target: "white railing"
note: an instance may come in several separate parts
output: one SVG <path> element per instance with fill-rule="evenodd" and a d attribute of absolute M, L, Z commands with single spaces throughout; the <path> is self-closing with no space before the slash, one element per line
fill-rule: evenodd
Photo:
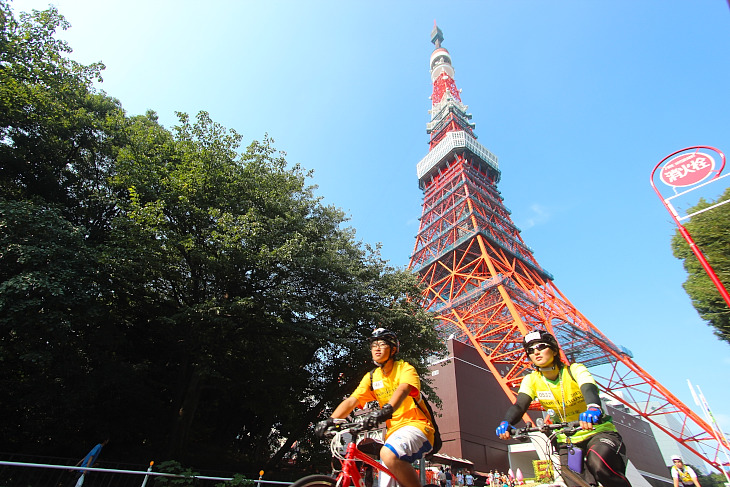
<path fill-rule="evenodd" d="M 437 165 L 448 155 L 454 150 L 459 149 L 466 149 L 470 151 L 496 170 L 498 170 L 498 161 L 497 157 L 464 131 L 455 131 L 447 134 L 417 165 L 417 176 L 419 180 L 425 176 L 431 169 Z"/>
<path fill-rule="evenodd" d="M 95 472 L 99 475 L 104 474 L 120 474 L 132 477 L 137 476 L 142 487 L 146 485 L 150 477 L 163 477 L 183 479 L 186 478 L 211 481 L 226 482 L 234 479 L 231 477 L 223 477 L 199 475 L 192 475 L 188 476 L 179 474 L 152 471 L 152 465 L 146 470 L 137 470 L 106 468 L 84 467 L 65 465 L 4 461 L 0 460 L 0 466 L 34 469 L 60 470 L 70 472 Z M 249 480 L 256 487 L 262 487 L 266 484 L 281 486 L 286 486 L 291 485 L 291 482 L 264 480 L 260 478 Z M 131 485 L 135 482 L 131 480 L 132 483 L 123 481 L 123 485 Z M 54 485 L 59 482 L 53 482 L 48 485 Z M 115 486 L 121 483 L 116 481 Z"/>

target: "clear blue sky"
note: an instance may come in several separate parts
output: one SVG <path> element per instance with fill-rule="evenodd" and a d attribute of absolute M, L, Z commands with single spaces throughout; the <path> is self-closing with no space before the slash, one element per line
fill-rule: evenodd
<path fill-rule="evenodd" d="M 702 389 L 726 433 L 730 435 L 730 345 L 718 341 L 696 313 L 681 286 L 686 277 L 681 262 L 671 255 L 670 242 L 675 226 L 649 185 L 649 172 L 665 155 L 687 146 L 710 145 L 730 153 L 730 8 L 725 0 L 619 0 L 610 2 L 523 0 L 280 1 L 56 0 L 55 4 L 73 26 L 64 36 L 74 49 L 73 58 L 85 63 L 103 61 L 107 67 L 101 88 L 121 101 L 130 116 L 154 109 L 168 128 L 176 122 L 174 111 L 209 111 L 213 119 L 243 134 L 246 142 L 269 134 L 291 162 L 315 171 L 313 180 L 326 202 L 346 210 L 360 239 L 371 244 L 382 242 L 382 253 L 395 267 L 408 265 L 423 201 L 414 167 L 427 152 L 430 34 L 435 19 L 445 34 L 444 46 L 450 51 L 463 101 L 469 106 L 480 142 L 498 156 L 503 179 L 498 186 L 524 239 L 570 301 L 615 342 L 632 350 L 637 363 L 698 413 L 685 380 L 690 379 Z M 17 0 L 13 4 L 15 11 L 48 6 L 48 0 Z"/>

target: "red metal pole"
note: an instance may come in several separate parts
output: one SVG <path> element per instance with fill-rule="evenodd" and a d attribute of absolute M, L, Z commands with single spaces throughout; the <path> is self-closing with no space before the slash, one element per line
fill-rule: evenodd
<path fill-rule="evenodd" d="M 701 251 L 694 241 L 686 228 L 678 221 L 674 215 L 672 215 L 678 227 L 681 234 L 687 242 L 710 278 L 718 290 L 730 309 L 730 295 Z"/>
<path fill-rule="evenodd" d="M 676 154 L 690 149 L 703 148 L 710 149 L 721 155 L 722 159 L 722 165 L 720 170 L 715 177 L 719 176 L 720 172 L 724 167 L 725 161 L 725 157 L 723 153 L 714 148 L 706 146 L 698 146 L 683 149 L 675 152 L 666 157 L 656 165 L 651 174 L 650 183 L 674 221 L 683 237 L 686 241 L 704 269 L 718 290 L 730 309 L 730 295 L 699 248 L 694 241 L 688 231 L 680 222 L 674 209 L 667 204 L 667 201 L 661 194 L 654 183 L 654 175 L 659 166 L 665 161 Z"/>

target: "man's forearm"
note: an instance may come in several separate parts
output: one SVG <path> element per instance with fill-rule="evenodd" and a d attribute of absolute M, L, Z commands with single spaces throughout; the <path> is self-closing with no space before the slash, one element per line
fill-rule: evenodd
<path fill-rule="evenodd" d="M 394 410 L 398 409 L 404 401 L 409 395 L 413 386 L 406 384 L 400 384 L 395 391 L 388 402 L 388 403 L 392 405 Z"/>
<path fill-rule="evenodd" d="M 330 417 L 341 419 L 347 417 L 353 409 L 357 406 L 358 402 L 357 398 L 350 396 L 339 404 Z"/>

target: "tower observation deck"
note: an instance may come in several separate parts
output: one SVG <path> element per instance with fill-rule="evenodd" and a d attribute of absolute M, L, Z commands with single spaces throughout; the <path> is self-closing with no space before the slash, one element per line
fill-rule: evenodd
<path fill-rule="evenodd" d="M 427 133 L 430 137 L 429 151 L 416 166 L 419 187 L 424 191 L 422 214 L 410 265 L 424 287 L 423 306 L 437 315 L 439 331 L 475 348 L 507 396 L 513 400 L 522 377 L 532 370 L 522 347 L 522 336 L 534 329 L 544 329 L 555 335 L 567 360 L 599 368 L 592 372 L 602 391 L 666 433 L 717 468 L 721 465 L 720 454 L 722 446 L 714 437 L 713 428 L 634 362 L 630 351 L 614 343 L 573 306 L 554 284 L 552 275 L 539 264 L 514 223 L 497 187 L 501 174 L 497 157 L 477 141 L 473 123 L 456 85 L 451 55 L 441 44 L 444 38 L 441 30 L 435 25 L 432 38 L 435 48 L 430 57 L 430 70 L 433 87 Z M 676 414 L 680 427 L 670 427 L 657 417 Z"/>

